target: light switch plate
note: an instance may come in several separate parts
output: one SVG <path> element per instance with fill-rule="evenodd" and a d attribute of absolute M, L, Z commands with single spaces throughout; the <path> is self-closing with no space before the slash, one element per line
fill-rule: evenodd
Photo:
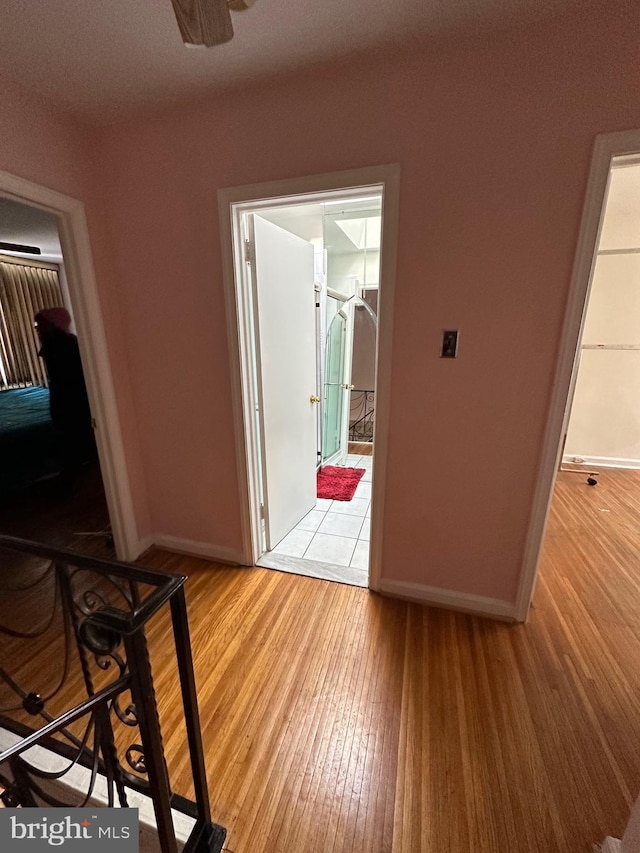
<path fill-rule="evenodd" d="M 442 344 L 440 358 L 455 358 L 457 354 L 459 330 L 443 330 L 442 339 Z"/>

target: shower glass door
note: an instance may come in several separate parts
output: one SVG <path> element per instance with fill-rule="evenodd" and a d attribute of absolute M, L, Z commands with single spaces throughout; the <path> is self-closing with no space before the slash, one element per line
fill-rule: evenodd
<path fill-rule="evenodd" d="M 344 368 L 347 321 L 345 316 L 339 310 L 342 303 L 330 297 L 327 302 L 334 303 L 337 310 L 330 323 L 327 335 L 323 408 L 324 412 L 322 455 L 323 462 L 332 458 L 341 450 L 344 396 Z"/>

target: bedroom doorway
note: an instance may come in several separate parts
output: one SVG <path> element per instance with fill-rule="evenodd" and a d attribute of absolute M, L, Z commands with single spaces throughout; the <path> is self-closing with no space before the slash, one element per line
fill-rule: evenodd
<path fill-rule="evenodd" d="M 640 467 L 640 444 L 634 411 L 638 378 L 637 354 L 640 348 L 637 332 L 637 278 L 640 247 L 637 239 L 640 210 L 637 191 L 640 184 L 640 131 L 625 131 L 596 137 L 582 219 L 553 392 L 518 597 L 516 619 L 526 621 L 534 590 L 547 522 L 556 488 L 572 494 L 575 481 L 585 494 L 579 504 L 594 514 L 589 525 L 591 531 L 604 526 L 612 538 L 619 520 L 623 537 L 637 526 L 635 487 Z M 616 489 L 623 493 L 630 483 L 633 496 L 628 502 L 620 501 L 614 510 L 619 519 L 614 519 L 607 501 Z"/>
<path fill-rule="evenodd" d="M 137 530 L 112 375 L 108 358 L 106 340 L 96 283 L 84 205 L 78 200 L 6 172 L 0 171 L 0 199 L 45 213 L 55 218 L 64 264 L 63 291 L 77 328 L 82 364 L 93 421 L 93 429 L 98 452 L 100 475 L 103 486 L 117 559 L 134 560 L 143 549 Z"/>
<path fill-rule="evenodd" d="M 4 462 L 0 490 L 0 532 L 103 556 L 114 556 L 113 540 L 103 482 L 91 428 L 91 419 L 75 334 L 75 327 L 56 215 L 7 198 L 0 198 L 0 230 L 3 246 L 0 256 L 0 445 Z M 56 380 L 63 385 L 55 398 L 63 404 L 62 416 L 69 425 L 64 431 L 59 420 L 52 421 L 50 410 L 50 377 L 42 353 L 43 343 L 57 364 L 64 353 L 66 367 Z M 34 318 L 40 312 L 49 319 L 53 337 L 43 328 L 38 331 Z"/>
<path fill-rule="evenodd" d="M 388 211 L 394 224 L 394 169 L 387 167 L 387 183 L 340 183 L 322 190 L 309 179 L 300 192 L 289 192 L 293 182 L 284 182 L 280 192 L 253 194 L 257 188 L 240 188 L 219 193 L 223 242 L 231 254 L 227 290 L 230 319 L 235 327 L 240 384 L 239 405 L 245 446 L 239 448 L 246 481 L 249 561 L 266 567 L 364 586 L 371 585 L 370 565 L 377 565 L 375 517 L 381 517 L 382 499 L 372 484 L 384 480 L 379 472 L 379 450 L 384 464 L 386 445 L 386 381 L 382 387 L 383 411 L 379 410 L 380 389 L 376 389 L 376 360 L 388 342 L 389 328 L 378 323 L 378 291 L 384 295 L 381 239 Z M 354 387 L 354 353 L 363 343 L 371 345 L 366 387 Z M 351 401 L 357 391 L 365 392 L 358 417 L 353 416 Z M 330 489 L 326 497 L 318 497 L 318 483 Z M 355 480 L 343 493 L 342 480 Z M 373 436 L 377 453 L 374 467 Z"/>

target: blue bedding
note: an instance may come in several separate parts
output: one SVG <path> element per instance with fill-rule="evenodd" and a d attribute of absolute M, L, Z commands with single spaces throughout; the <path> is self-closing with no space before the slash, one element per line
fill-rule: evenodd
<path fill-rule="evenodd" d="M 28 388 L 0 391 L 0 494 L 4 495 L 17 489 L 21 489 L 59 472 L 59 467 L 56 456 L 54 431 L 49 412 L 49 390 L 41 387 Z"/>

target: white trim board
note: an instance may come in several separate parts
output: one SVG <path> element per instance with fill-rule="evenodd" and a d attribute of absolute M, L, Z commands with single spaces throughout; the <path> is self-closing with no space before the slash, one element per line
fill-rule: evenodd
<path fill-rule="evenodd" d="M 640 459 L 630 458 L 623 458 L 596 456 L 584 456 L 580 454 L 565 454 L 562 459 L 562 464 L 578 466 L 575 470 L 580 470 L 584 469 L 586 474 L 588 468 L 603 468 L 626 469 L 640 469 Z M 583 461 L 575 462 L 577 455 Z"/>
<path fill-rule="evenodd" d="M 425 604 L 478 616 L 488 617 L 511 622 L 515 621 L 515 606 L 512 602 L 410 582 L 381 579 L 379 590 L 383 594 L 410 601 Z"/>
<path fill-rule="evenodd" d="M 611 164 L 614 157 L 630 157 L 640 152 L 640 130 L 631 130 L 597 136 L 595 141 L 566 309 L 561 336 L 560 350 L 556 366 L 548 417 L 544 435 L 523 558 L 516 604 L 516 617 L 518 621 L 526 621 L 534 591 L 547 520 L 562 449 L 562 440 L 566 431 L 575 382 L 575 369 L 602 222 Z"/>
<path fill-rule="evenodd" d="M 360 569 L 349 566 L 340 566 L 320 561 L 287 556 L 273 551 L 262 556 L 257 563 L 258 567 L 265 568 L 307 577 L 361 587 L 367 588 L 367 573 L 365 569 Z"/>
<path fill-rule="evenodd" d="M 235 566 L 246 565 L 243 560 L 243 554 L 238 550 L 182 538 L 164 534 L 154 534 L 148 547 L 154 546 L 178 553 L 205 558 L 214 561 Z"/>
<path fill-rule="evenodd" d="M 0 195 L 21 203 L 41 208 L 57 215 L 70 301 L 76 327 L 92 415 L 97 425 L 95 432 L 102 476 L 117 556 L 121 559 L 131 560 L 138 556 L 138 535 L 120 425 L 114 386 L 109 360 L 101 309 L 98 296 L 84 205 L 81 201 L 0 170 Z"/>
<path fill-rule="evenodd" d="M 138 557 L 143 555 L 150 549 L 154 547 L 155 543 L 153 535 L 149 535 L 138 541 L 137 545 Z"/>
<path fill-rule="evenodd" d="M 377 372 L 375 428 L 376 434 L 375 473 L 373 480 L 372 526 L 370 555 L 369 586 L 378 590 L 381 576 L 382 538 L 389 424 L 391 357 L 399 208 L 399 165 L 393 164 L 218 190 L 218 200 L 233 406 L 236 440 L 236 455 L 241 512 L 243 551 L 242 564 L 252 565 L 259 556 L 259 529 L 253 469 L 253 463 L 257 452 L 253 410 L 250 404 L 251 380 L 243 353 L 248 350 L 249 325 L 242 304 L 236 293 L 235 271 L 243 266 L 243 247 L 234 243 L 233 235 L 238 229 L 238 218 L 242 210 L 296 203 L 305 195 L 307 200 L 322 200 L 334 193 L 358 195 L 371 187 L 381 187 L 383 196 L 383 219 L 382 252 L 377 364 L 386 368 Z"/>

